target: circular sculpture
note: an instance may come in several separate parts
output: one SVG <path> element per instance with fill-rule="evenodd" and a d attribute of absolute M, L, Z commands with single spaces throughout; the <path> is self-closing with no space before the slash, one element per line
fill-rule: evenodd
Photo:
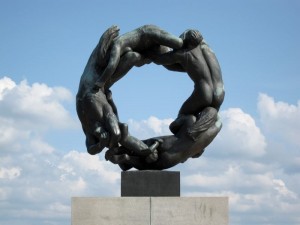
<path fill-rule="evenodd" d="M 89 59 L 80 80 L 79 88 L 76 98 L 76 105 L 78 116 L 81 122 L 86 138 L 87 151 L 92 155 L 100 153 L 104 148 L 108 148 L 105 155 L 106 160 L 119 165 L 122 170 L 134 168 L 141 170 L 163 170 L 184 162 L 189 158 L 200 157 L 206 148 L 217 135 L 221 128 L 221 122 L 218 115 L 218 111 L 224 99 L 224 89 L 220 66 L 215 55 L 206 43 L 199 31 L 191 29 L 187 30 L 178 37 L 171 34 L 154 25 L 146 25 L 119 36 L 119 28 L 115 26 L 110 27 L 104 32 Z M 129 134 L 127 124 L 119 122 L 117 108 L 113 101 L 110 87 L 125 75 L 134 66 L 142 66 L 151 62 L 164 66 L 167 70 L 185 72 L 194 81 L 194 89 L 191 95 L 183 104 L 179 111 L 177 119 L 170 124 L 170 129 L 173 135 L 155 137 L 142 141 Z"/>

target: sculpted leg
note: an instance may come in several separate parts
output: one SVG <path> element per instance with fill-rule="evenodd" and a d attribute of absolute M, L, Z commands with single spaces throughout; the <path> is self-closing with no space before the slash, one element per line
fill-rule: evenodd
<path fill-rule="evenodd" d="M 213 96 L 213 87 L 206 82 L 200 80 L 198 84 L 197 82 L 194 87 L 194 90 L 190 97 L 185 101 L 179 111 L 179 115 L 190 115 L 188 114 L 196 115 L 206 107 L 211 105 L 212 104 Z"/>
<path fill-rule="evenodd" d="M 156 26 L 152 25 L 144 25 L 146 26 L 141 27 L 141 29 L 147 36 L 148 37 L 155 41 L 158 45 L 163 45 L 174 49 L 178 49 L 182 47 L 183 43 L 183 40 L 180 38 L 175 36 L 170 33 L 167 32 Z"/>
<path fill-rule="evenodd" d="M 148 147 L 145 143 L 138 139 L 128 134 L 128 128 L 127 124 L 121 123 L 119 124 L 121 131 L 122 135 L 121 137 L 120 144 L 126 148 L 130 153 L 128 154 L 132 155 L 145 157 L 150 155 L 153 151 L 158 145 L 157 143 L 151 148 Z"/>

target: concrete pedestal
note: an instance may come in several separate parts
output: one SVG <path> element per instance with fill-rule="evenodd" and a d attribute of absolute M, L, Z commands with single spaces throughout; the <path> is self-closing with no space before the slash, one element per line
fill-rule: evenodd
<path fill-rule="evenodd" d="M 98 198 L 72 197 L 72 211 L 71 213 L 72 225 L 150 225 L 150 198 Z"/>
<path fill-rule="evenodd" d="M 133 197 L 111 198 L 82 198 L 72 198 L 72 225 L 228 225 L 228 197 Z"/>
<path fill-rule="evenodd" d="M 72 197 L 72 225 L 228 225 L 228 197 L 180 197 L 180 177 L 179 172 L 161 171 L 130 171 L 121 173 L 121 197 L 112 198 L 80 197 Z"/>
<path fill-rule="evenodd" d="M 158 197 L 156 198 L 151 198 L 150 210 L 150 214 L 151 218 L 150 225 L 228 225 L 228 197 L 198 197 L 162 198 Z"/>

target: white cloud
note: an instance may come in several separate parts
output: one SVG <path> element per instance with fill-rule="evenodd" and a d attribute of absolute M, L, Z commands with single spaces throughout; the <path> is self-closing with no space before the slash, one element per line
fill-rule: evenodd
<path fill-rule="evenodd" d="M 0 200 L 3 201 L 7 199 L 10 193 L 10 190 L 7 188 L 0 188 Z"/>
<path fill-rule="evenodd" d="M 140 121 L 136 121 L 132 119 L 129 120 L 128 123 L 130 131 L 133 135 L 141 139 L 144 139 L 152 137 L 166 135 L 170 135 L 171 133 L 169 129 L 169 125 L 174 120 L 170 118 L 168 119 L 160 119 L 154 116 L 150 116 L 148 119 Z"/>
<path fill-rule="evenodd" d="M 99 155 L 93 156 L 74 150 L 63 153 L 57 151 L 56 147 L 47 142 L 48 134 L 62 128 L 74 128 L 74 120 L 64 106 L 63 102 L 71 100 L 71 94 L 67 89 L 60 87 L 49 87 L 44 84 L 37 84 L 29 85 L 25 80 L 18 85 L 8 77 L 0 79 L 0 163 L 0 197 L 1 201 L 0 208 L 0 224 L 18 224 L 20 220 L 24 224 L 32 224 L 32 219 L 41 224 L 54 224 L 69 223 L 70 213 L 70 200 L 72 196 L 117 195 L 119 188 L 118 184 L 120 176 L 118 167 L 107 162 L 100 158 Z"/>
<path fill-rule="evenodd" d="M 13 167 L 9 168 L 1 167 L 0 170 L 0 179 L 7 179 L 11 180 L 16 178 L 20 176 L 21 172 L 21 169 L 17 167 Z"/>
<path fill-rule="evenodd" d="M 30 225 L 33 220 L 42 225 L 51 224 L 65 224 L 70 223 L 70 196 L 119 196 L 120 182 L 120 168 L 102 159 L 104 154 L 92 156 L 84 152 L 67 149 L 63 152 L 59 152 L 54 144 L 50 144 L 46 136 L 57 129 L 69 127 L 74 122 L 63 103 L 70 100 L 70 92 L 63 88 L 48 87 L 44 84 L 36 84 L 30 85 L 25 82 L 18 84 L 8 78 L 2 78 L 0 82 L 0 201 L 0 219 L 2 225 L 21 225 Z M 231 224 L 297 224 L 300 220 L 300 193 L 299 189 L 300 171 L 300 156 L 297 139 L 286 136 L 285 132 L 299 132 L 299 106 L 276 102 L 266 95 L 260 95 L 258 103 L 262 127 L 258 127 L 257 121 L 250 115 L 238 108 L 228 109 L 222 112 L 223 128 L 219 134 L 203 155 L 197 159 L 190 159 L 184 164 L 177 166 L 173 170 L 181 169 L 182 196 L 230 196 L 230 216 Z M 173 119 L 160 119 L 153 116 L 141 121 L 132 120 L 128 122 L 131 133 L 140 139 L 171 134 L 168 127 Z M 286 145 L 291 149 L 287 154 Z M 282 147 L 282 155 L 278 154 Z M 274 135 L 281 138 L 274 139 Z M 281 147 L 277 147 L 279 142 Z"/>
<path fill-rule="evenodd" d="M 54 147 L 53 147 L 47 143 L 40 139 L 36 139 L 38 138 L 31 140 L 30 141 L 29 145 L 32 150 L 34 150 L 34 152 L 42 153 L 46 154 L 50 154 L 54 152 L 55 151 Z"/>
<path fill-rule="evenodd" d="M 20 149 L 21 141 L 29 137 L 31 132 L 29 129 L 19 129 L 22 127 L 18 127 L 18 125 L 15 121 L 13 117 L 6 117 L 8 116 L 3 117 L 0 112 L 0 154 L 1 156 L 1 152 L 6 151 L 7 147 L 9 146 L 10 151 L 16 151 Z M 14 140 L 19 140 L 17 141 Z"/>
<path fill-rule="evenodd" d="M 294 180 L 295 177 L 284 176 L 281 170 L 276 163 L 265 162 L 265 158 L 270 150 L 271 145 L 267 145 L 271 140 L 264 134 L 255 121 L 250 115 L 237 108 L 233 108 L 221 112 L 223 127 L 220 133 L 207 151 L 201 158 L 188 160 L 185 164 L 180 166 L 181 171 L 183 196 L 230 196 L 230 210 L 234 216 L 233 220 L 233 224 L 246 223 L 238 218 L 243 214 L 243 218 L 254 223 L 258 223 L 263 220 L 272 224 L 272 218 L 267 218 L 271 213 L 283 214 L 296 220 L 300 210 L 287 211 L 286 208 L 297 208 L 299 205 L 299 193 L 295 192 L 295 188 L 290 190 L 290 180 Z M 140 134 L 142 129 L 145 131 L 142 135 L 148 134 L 148 137 L 158 135 L 155 131 L 155 127 L 152 127 L 147 123 L 150 119 L 146 121 L 134 121 L 137 132 L 133 129 L 136 134 Z M 165 126 L 161 130 L 168 130 L 168 124 L 156 123 Z M 266 212 L 268 216 L 265 215 L 261 212 Z"/>
<path fill-rule="evenodd" d="M 264 174 L 256 173 L 245 173 L 243 165 L 238 163 L 228 162 L 230 163 L 227 167 L 225 171 L 219 171 L 219 174 L 213 175 L 210 173 L 197 173 L 190 175 L 185 176 L 184 181 L 185 185 L 190 186 L 197 186 L 209 190 L 209 189 L 214 190 L 219 190 L 219 187 L 221 187 L 225 190 L 245 191 L 247 192 L 254 193 L 266 190 L 273 185 L 273 174 L 265 171 Z M 211 169 L 215 165 L 213 164 L 206 169 Z"/>
<path fill-rule="evenodd" d="M 260 128 L 256 125 L 255 120 L 248 114 L 244 112 L 238 108 L 231 108 L 221 112 L 221 117 L 223 125 L 222 129 L 213 143 L 214 148 L 221 150 L 216 153 L 223 157 L 243 156 L 244 157 L 259 157 L 265 154 L 266 148 L 266 141 L 264 136 L 261 132 Z"/>
<path fill-rule="evenodd" d="M 282 177 L 279 171 L 266 167 L 265 171 L 257 173 L 253 171 L 249 174 L 247 167 L 243 162 L 237 163 L 225 161 L 226 163 L 230 163 L 224 171 L 220 170 L 218 174 L 215 174 L 215 161 L 211 160 L 211 164 L 199 171 L 199 168 L 190 174 L 185 175 L 182 179 L 182 188 L 184 191 L 183 196 L 228 196 L 231 215 L 231 224 L 256 223 L 260 224 L 262 220 L 272 225 L 277 220 L 269 215 L 275 214 L 281 217 L 290 218 L 285 221 L 288 223 L 298 218 L 299 220 L 300 204 L 299 193 L 296 193 L 287 186 L 287 182 L 293 177 L 288 178 L 284 177 L 286 181 L 278 177 Z M 222 159 L 216 162 L 222 163 Z M 212 169 L 213 173 L 210 172 Z"/>
<path fill-rule="evenodd" d="M 75 151 L 70 151 L 70 152 L 65 155 L 64 155 L 62 163 L 57 167 L 69 173 L 76 170 L 83 171 L 83 175 L 86 172 L 91 172 L 95 173 L 95 175 L 102 177 L 103 181 L 103 182 L 110 183 L 115 183 L 119 178 L 119 173 L 112 171 L 109 170 L 110 163 L 100 160 L 100 158 L 99 157 L 90 155 L 86 153 L 82 153 Z"/>
<path fill-rule="evenodd" d="M 59 154 L 56 152 L 42 152 L 44 151 L 31 152 L 31 148 L 23 147 L 21 152 L 17 156 L 9 155 L 0 171 L 0 198 L 2 202 L 0 205 L 0 217 L 4 219 L 7 218 L 16 218 L 15 211 L 19 211 L 18 217 L 24 219 L 33 218 L 42 220 L 40 224 L 48 224 L 44 221 L 55 221 L 59 216 L 66 224 L 70 215 L 70 201 L 72 196 L 118 196 L 120 176 L 119 169 L 114 165 L 100 159 L 99 155 L 93 156 L 73 150 L 64 154 Z M 59 206 L 64 210 L 59 212 L 53 206 Z M 18 163 L 18 167 L 11 166 Z M 26 209 L 24 212 L 24 205 L 26 205 Z"/>
<path fill-rule="evenodd" d="M 279 179 L 273 179 L 273 182 L 274 188 L 278 193 L 279 194 L 284 197 L 288 197 L 290 198 L 297 199 L 297 195 L 293 192 L 289 190 L 288 189 L 285 184 L 283 180 Z"/>
<path fill-rule="evenodd" d="M 258 109 L 261 117 L 261 121 L 266 129 L 274 135 L 277 135 L 277 137 L 285 139 L 287 142 L 291 142 L 295 144 L 300 148 L 300 141 L 299 137 L 300 129 L 300 101 L 298 101 L 297 105 L 287 104 L 289 103 L 279 101 L 275 103 L 275 99 L 265 94 L 260 94 L 258 101 Z"/>
<path fill-rule="evenodd" d="M 293 135 L 289 136 L 289 132 L 294 132 L 299 135 L 299 123 L 300 119 L 299 110 L 299 106 L 291 105 L 284 102 L 275 102 L 273 98 L 261 94 L 259 98 L 258 105 L 262 127 L 258 127 L 256 121 L 248 114 L 239 109 L 229 109 L 221 112 L 223 124 L 223 128 L 213 143 L 200 159 L 188 161 L 182 183 L 184 191 L 184 195 L 195 196 L 229 196 L 230 200 L 231 224 L 298 224 L 297 221 L 300 221 L 300 190 L 299 192 L 300 168 L 299 160 L 300 154 L 298 144 Z"/>
<path fill-rule="evenodd" d="M 16 86 L 15 82 L 10 79 L 11 78 L 5 77 L 1 79 L 0 80 L 0 100 L 2 100 L 4 95 L 10 90 L 14 88 Z"/>
<path fill-rule="evenodd" d="M 68 112 L 61 103 L 64 101 L 68 101 L 72 100 L 72 95 L 67 89 L 60 87 L 55 87 L 51 88 L 44 84 L 35 83 L 31 85 L 28 85 L 27 81 L 23 81 L 19 84 L 17 84 L 9 78 L 5 77 L 0 80 L 0 98 L 1 118 L 12 118 L 16 126 L 21 126 L 27 128 L 38 127 L 46 129 L 50 127 L 63 128 L 71 127 L 75 125 Z"/>

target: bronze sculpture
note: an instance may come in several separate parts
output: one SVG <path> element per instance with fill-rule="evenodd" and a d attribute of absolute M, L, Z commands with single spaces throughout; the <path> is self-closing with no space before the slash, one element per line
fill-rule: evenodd
<path fill-rule="evenodd" d="M 179 38 L 153 25 L 146 25 L 119 36 L 119 28 L 115 25 L 106 30 L 92 53 L 81 78 L 78 92 L 76 98 L 77 112 L 86 136 L 86 144 L 89 154 L 98 154 L 107 146 L 108 150 L 105 155 L 106 159 L 120 166 L 124 171 L 133 167 L 140 170 L 151 169 L 161 170 L 169 168 L 192 157 L 199 157 L 221 129 L 221 122 L 218 115 L 218 111 L 224 99 L 223 81 L 219 64 L 215 55 L 205 42 L 199 31 L 195 30 L 186 30 Z M 112 98 L 112 94 L 109 88 L 126 74 L 134 66 L 140 66 L 152 62 L 162 65 L 169 70 L 175 71 L 186 72 L 195 84 L 193 93 L 185 102 L 179 111 L 177 119 L 170 124 L 170 129 L 174 135 L 155 137 L 142 141 L 129 134 L 127 125 L 119 121 L 117 110 Z"/>

